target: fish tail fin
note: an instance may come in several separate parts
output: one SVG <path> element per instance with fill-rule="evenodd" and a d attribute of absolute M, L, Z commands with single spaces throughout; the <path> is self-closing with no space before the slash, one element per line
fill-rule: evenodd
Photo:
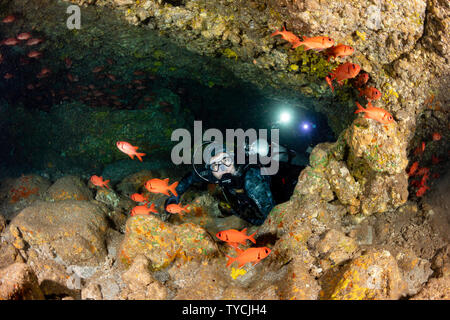
<path fill-rule="evenodd" d="M 254 238 L 254 235 L 258 232 L 254 232 L 252 235 L 248 236 L 248 239 L 255 244 L 256 244 L 256 242 Z"/>
<path fill-rule="evenodd" d="M 106 180 L 105 182 L 104 180 L 104 184 L 109 190 L 110 188 L 108 185 L 108 184 L 110 181 L 111 180 Z"/>
<path fill-rule="evenodd" d="M 176 191 L 176 187 L 177 187 L 179 182 L 178 181 L 169 186 L 169 190 L 174 194 L 172 195 L 178 196 L 177 192 Z"/>
<path fill-rule="evenodd" d="M 300 41 L 295 42 L 292 47 L 292 49 L 294 49 L 304 44 L 303 43 L 303 42 L 299 40 Z"/>
<path fill-rule="evenodd" d="M 136 157 L 142 162 L 142 160 L 143 162 L 142 157 L 146 155 L 145 153 L 136 153 Z"/>
<path fill-rule="evenodd" d="M 225 255 L 228 259 L 226 266 L 227 267 L 228 267 L 237 259 L 230 256 L 226 255 Z"/>
<path fill-rule="evenodd" d="M 189 208 L 188 210 L 189 205 L 187 203 L 187 205 L 183 207 L 183 210 L 186 212 L 190 212 Z"/>
<path fill-rule="evenodd" d="M 366 112 L 366 108 L 365 110 L 357 101 L 356 103 L 358 109 L 353 113 L 355 113 Z"/>
<path fill-rule="evenodd" d="M 325 79 L 327 83 L 330 87 L 332 91 L 333 92 L 334 92 L 334 88 L 332 84 L 332 80 L 327 76 L 326 78 L 325 76 Z"/>
<path fill-rule="evenodd" d="M 278 30 L 277 30 L 271 34 L 271 37 L 281 34 L 282 33 Z"/>

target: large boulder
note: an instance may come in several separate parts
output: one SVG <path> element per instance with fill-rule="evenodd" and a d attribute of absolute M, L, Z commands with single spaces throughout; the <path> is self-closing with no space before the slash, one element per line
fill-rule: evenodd
<path fill-rule="evenodd" d="M 79 177 L 75 176 L 65 176 L 55 181 L 55 183 L 47 190 L 45 198 L 49 201 L 72 200 L 92 200 L 92 193 L 83 181 Z"/>
<path fill-rule="evenodd" d="M 17 238 L 21 238 L 31 246 L 38 246 L 48 245 L 65 263 L 88 265 L 96 264 L 103 260 L 106 254 L 105 237 L 108 225 L 104 212 L 100 206 L 87 201 L 64 200 L 53 203 L 49 202 L 37 201 L 31 206 L 25 209 L 11 222 L 10 227 L 11 233 Z"/>
<path fill-rule="evenodd" d="M 372 119 L 361 118 L 357 118 L 352 124 L 343 134 L 346 142 L 350 149 L 350 153 L 349 157 L 352 161 L 351 165 L 352 171 L 360 171 L 364 172 L 368 169 L 379 173 L 384 172 L 392 175 L 396 174 L 403 173 L 408 164 L 407 154 L 406 153 L 407 141 L 403 132 L 396 123 L 384 125 Z"/>
<path fill-rule="evenodd" d="M 37 278 L 32 269 L 27 265 L 23 263 L 15 263 L 7 267 L 0 270 L 0 300 L 43 300 L 44 296 L 39 286 Z"/>
<path fill-rule="evenodd" d="M 343 266 L 338 270 L 331 270 L 323 275 L 319 280 L 322 288 L 320 295 L 320 299 L 347 300 L 398 299 L 406 293 L 407 286 L 397 265 L 395 258 L 391 255 L 389 251 L 374 249 L 352 260 Z"/>
<path fill-rule="evenodd" d="M 206 231 L 200 227 L 191 223 L 187 223 L 179 225 L 173 225 L 163 222 L 155 216 L 151 215 L 138 215 L 128 219 L 126 226 L 126 230 L 125 237 L 121 245 L 119 256 L 120 261 L 126 266 L 130 266 L 136 256 L 142 255 L 149 259 L 152 269 L 160 269 L 167 266 L 177 258 L 183 258 L 183 260 L 188 261 L 195 258 L 206 259 L 210 258 L 217 253 L 217 246 Z"/>
<path fill-rule="evenodd" d="M 27 175 L 16 178 L 9 178 L 5 179 L 0 182 L 0 215 L 2 215 L 8 220 L 12 220 L 20 211 L 33 203 L 36 199 L 41 199 L 51 184 L 49 180 L 37 175 Z"/>

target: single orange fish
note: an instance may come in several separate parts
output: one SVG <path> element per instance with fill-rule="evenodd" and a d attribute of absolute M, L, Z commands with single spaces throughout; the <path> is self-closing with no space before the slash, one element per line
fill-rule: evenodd
<path fill-rule="evenodd" d="M 64 60 L 65 62 L 66 68 L 70 68 L 72 65 L 72 60 L 68 57 L 67 56 Z"/>
<path fill-rule="evenodd" d="M 27 40 L 31 38 L 31 34 L 27 32 L 23 33 L 21 33 L 17 35 L 17 39 L 20 40 Z"/>
<path fill-rule="evenodd" d="M 229 259 L 226 265 L 228 267 L 235 261 L 239 263 L 238 268 L 240 268 L 244 265 L 249 262 L 252 262 L 254 266 L 255 265 L 265 258 L 270 254 L 271 251 L 272 250 L 266 247 L 259 247 L 257 248 L 249 248 L 244 251 L 238 248 L 236 248 L 236 252 L 238 253 L 238 256 L 234 258 L 230 256 L 226 255 L 227 258 Z"/>
<path fill-rule="evenodd" d="M 422 197 L 425 193 L 426 191 L 430 189 L 429 187 L 424 185 L 425 186 L 420 187 L 416 193 L 417 198 L 418 197 Z"/>
<path fill-rule="evenodd" d="M 187 209 L 189 205 L 187 205 L 184 207 L 183 207 L 179 204 L 168 204 L 166 208 L 167 211 L 173 214 L 178 214 L 183 215 L 183 212 L 189 212 L 189 210 Z"/>
<path fill-rule="evenodd" d="M 31 46 L 36 45 L 42 42 L 44 40 L 37 38 L 33 38 L 28 40 L 27 40 L 26 44 L 27 46 Z"/>
<path fill-rule="evenodd" d="M 367 105 L 366 109 L 364 109 L 357 101 L 356 104 L 358 108 L 359 109 L 354 112 L 357 113 L 363 112 L 365 113 L 364 118 L 371 119 L 375 120 L 383 124 L 387 124 L 394 123 L 395 121 L 392 115 L 387 111 L 383 109 L 375 107 L 374 108 L 370 102 Z"/>
<path fill-rule="evenodd" d="M 361 69 L 359 65 L 351 63 L 352 62 L 347 62 L 339 66 L 325 78 L 328 84 L 331 88 L 334 93 L 334 88 L 331 81 L 336 80 L 340 86 L 341 85 L 342 85 L 343 80 L 355 78 L 357 76 Z"/>
<path fill-rule="evenodd" d="M 414 155 L 422 155 L 424 153 L 425 147 L 425 142 L 422 142 L 414 151 Z"/>
<path fill-rule="evenodd" d="M 342 44 L 338 44 L 338 45 L 327 49 L 326 54 L 327 52 L 328 57 L 327 61 L 329 61 L 332 57 L 335 59 L 339 57 L 349 56 L 353 54 L 354 53 L 354 49 L 353 47 Z"/>
<path fill-rule="evenodd" d="M 140 215 L 148 215 L 151 213 L 158 213 L 158 212 L 155 208 L 155 206 L 153 202 L 150 207 L 147 207 L 147 205 L 136 206 L 132 209 L 131 214 L 131 216 Z"/>
<path fill-rule="evenodd" d="M 13 78 L 14 77 L 13 74 L 10 73 L 6 73 L 3 78 L 7 80 Z"/>
<path fill-rule="evenodd" d="M 97 67 L 96 67 L 93 69 L 92 70 L 93 73 L 97 73 L 101 72 L 104 68 L 103 66 L 99 66 Z"/>
<path fill-rule="evenodd" d="M 169 178 L 163 179 L 159 179 L 156 178 L 148 180 L 145 184 L 145 188 L 150 192 L 155 193 L 161 193 L 170 196 L 169 191 L 171 191 L 173 195 L 178 196 L 176 191 L 176 187 L 177 187 L 179 182 L 176 182 L 169 186 Z"/>
<path fill-rule="evenodd" d="M 103 178 L 95 175 L 93 175 L 90 179 L 90 180 L 95 186 L 102 187 L 107 187 L 109 190 L 110 188 L 108 185 L 108 184 L 110 180 L 107 180 L 103 181 Z"/>
<path fill-rule="evenodd" d="M 251 235 L 246 235 L 247 228 L 245 228 L 241 231 L 237 231 L 239 230 L 232 229 L 221 231 L 216 234 L 216 237 L 221 240 L 230 243 L 238 243 L 244 245 L 246 245 L 246 240 L 250 240 L 254 243 L 256 243 L 255 239 L 253 238 L 256 233 L 256 232 Z"/>
<path fill-rule="evenodd" d="M 417 161 L 415 162 L 414 162 L 410 168 L 408 175 L 409 176 L 415 175 L 414 174 L 419 167 L 419 163 Z"/>
<path fill-rule="evenodd" d="M 142 156 L 144 156 L 147 154 L 143 153 L 138 153 L 137 150 L 140 147 L 134 146 L 133 147 L 130 143 L 123 141 L 118 141 L 116 144 L 119 150 L 130 156 L 131 160 L 132 158 L 133 160 L 135 155 L 142 163 Z"/>
<path fill-rule="evenodd" d="M 416 174 L 420 176 L 427 174 L 428 176 L 430 169 L 426 167 L 422 167 L 424 168 L 420 168 L 417 172 Z"/>
<path fill-rule="evenodd" d="M 293 46 L 292 48 L 294 49 L 298 47 L 303 45 L 305 47 L 305 51 L 312 49 L 313 50 L 318 51 L 318 52 L 331 47 L 334 45 L 334 40 L 328 37 L 320 36 L 308 38 L 305 36 L 303 36 L 303 41 L 296 42 Z"/>
<path fill-rule="evenodd" d="M 356 78 L 354 82 L 354 86 L 357 88 L 361 88 L 362 87 L 368 82 L 369 78 L 369 74 L 365 72 L 364 73 L 360 73 L 357 78 Z"/>
<path fill-rule="evenodd" d="M 294 45 L 295 45 L 301 41 L 296 35 L 291 32 L 286 30 L 284 26 L 283 27 L 283 31 L 279 31 L 279 30 L 276 31 L 271 34 L 271 37 L 278 35 L 281 35 L 282 38 L 292 44 L 293 46 L 292 48 L 294 48 Z"/>
<path fill-rule="evenodd" d="M 8 38 L 4 40 L 3 39 L 2 44 L 10 46 L 14 46 L 18 44 L 19 42 L 20 41 L 15 38 Z"/>
<path fill-rule="evenodd" d="M 437 141 L 441 140 L 442 137 L 440 133 L 436 132 L 434 132 L 432 136 L 433 141 Z"/>
<path fill-rule="evenodd" d="M 1 21 L 4 23 L 11 23 L 15 21 L 15 16 L 11 15 L 10 15 L 6 17 Z"/>
<path fill-rule="evenodd" d="M 134 193 L 130 198 L 134 201 L 139 202 L 146 202 L 148 201 L 148 197 L 144 197 L 143 195 L 138 193 Z"/>
<path fill-rule="evenodd" d="M 365 87 L 364 89 L 358 88 L 359 92 L 359 96 L 363 96 L 364 95 L 369 102 L 373 100 L 377 100 L 381 98 L 381 92 L 374 87 Z"/>
<path fill-rule="evenodd" d="M 32 51 L 30 52 L 26 55 L 30 58 L 40 58 L 42 55 L 42 53 L 38 51 Z"/>

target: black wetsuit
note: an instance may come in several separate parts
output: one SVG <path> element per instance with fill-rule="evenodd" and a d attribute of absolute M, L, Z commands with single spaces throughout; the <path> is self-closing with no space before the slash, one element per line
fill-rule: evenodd
<path fill-rule="evenodd" d="M 217 179 L 210 170 L 206 169 L 198 173 L 209 182 L 218 184 L 224 192 L 227 201 L 231 208 L 231 213 L 241 218 L 254 225 L 261 225 L 275 205 L 270 186 L 270 176 L 261 175 L 259 166 L 239 166 L 236 171 L 235 175 L 227 174 L 223 175 L 221 179 Z M 196 173 L 192 172 L 183 177 L 180 181 L 176 189 L 178 197 L 172 196 L 166 200 L 166 205 L 179 202 L 181 196 L 193 183 L 207 182 Z"/>

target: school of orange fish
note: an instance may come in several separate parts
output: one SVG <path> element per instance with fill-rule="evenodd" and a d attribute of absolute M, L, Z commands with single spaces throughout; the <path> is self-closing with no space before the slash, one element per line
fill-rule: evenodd
<path fill-rule="evenodd" d="M 353 86 L 359 90 L 359 96 L 364 96 L 368 102 L 365 109 L 356 101 L 357 109 L 355 113 L 365 112 L 365 118 L 374 120 L 384 124 L 395 122 L 391 114 L 385 110 L 373 106 L 371 102 L 381 98 L 381 92 L 374 87 L 366 86 L 369 79 L 368 73 L 360 73 L 362 67 L 349 61 L 340 65 L 324 79 L 334 93 L 333 79 L 341 86 L 344 80 L 354 79 Z M 235 249 L 237 256 L 233 257 L 226 255 L 228 259 L 226 266 L 230 266 L 234 262 L 238 262 L 238 268 L 250 262 L 255 265 L 270 254 L 271 249 L 264 247 L 254 247 L 243 250 L 238 247 L 239 244 L 246 245 L 248 239 L 255 244 L 254 234 L 246 235 L 247 228 L 241 231 L 231 229 L 218 232 L 215 236 Z M 328 57 L 328 62 L 332 58 L 346 57 L 354 54 L 354 48 L 343 44 L 334 45 L 334 39 L 322 36 L 310 37 L 302 36 L 303 40 L 283 27 L 283 31 L 275 31 L 271 36 L 279 35 L 285 40 L 292 44 L 292 49 L 303 46 L 305 51 L 312 50 L 319 52 L 324 50 Z M 155 179 L 148 180 L 145 184 L 146 190 L 152 193 L 160 193 L 168 196 L 172 194 L 177 196 L 176 189 L 178 182 L 169 185 L 169 179 Z M 418 188 L 416 195 L 420 197 L 430 188 L 425 184 L 429 176 L 429 168 L 419 168 L 419 164 L 416 160 L 409 170 L 408 175 L 422 177 L 420 180 L 415 180 L 410 183 Z M 152 213 L 158 213 L 154 203 L 149 205 L 148 197 L 135 192 L 130 198 L 139 204 L 131 210 L 130 215 L 148 215 Z M 0 45 L 15 46 L 24 42 L 26 46 L 36 46 L 44 41 L 40 38 L 33 38 L 29 32 L 23 32 L 14 37 L 7 38 L 0 42 Z M 141 161 L 146 154 L 137 152 L 138 147 L 124 141 L 119 141 L 115 144 L 119 150 L 134 159 L 134 156 Z M 189 205 L 183 206 L 179 204 L 169 204 L 166 209 L 169 213 L 182 215 L 189 211 Z M 108 184 L 110 180 L 105 180 L 101 177 L 94 175 L 89 179 L 93 185 L 103 188 L 110 188 Z M 31 59 L 38 59 L 42 57 L 42 51 L 32 50 L 27 53 L 27 57 Z M 44 66 L 36 76 L 39 79 L 47 77 L 52 71 Z M 425 141 L 415 150 L 414 155 L 422 155 L 425 149 Z M 16 20 L 12 14 L 1 20 L 6 25 Z M 67 78 L 71 83 L 79 80 L 77 76 L 67 73 Z M 67 70 L 71 68 L 72 60 L 68 56 L 64 59 Z M 101 73 L 104 69 L 103 65 L 94 68 L 92 72 L 96 74 Z M 142 80 L 135 80 L 138 91 L 145 88 L 142 84 Z M 437 132 L 433 134 L 433 141 L 441 140 L 441 135 Z M 14 74 L 7 73 L 2 76 L 7 80 L 14 78 Z M 113 83 L 117 78 L 112 74 L 105 74 Z M 97 90 L 93 93 L 93 97 L 103 96 L 103 93 Z M 433 155 L 432 160 L 433 164 L 437 164 L 441 160 Z M 26 86 L 30 91 L 36 87 L 32 84 Z M 160 106 L 169 107 L 169 103 L 161 102 Z M 0 52 L 0 64 L 5 59 Z M 141 71 L 135 71 L 134 75 L 142 75 Z M 116 98 L 113 105 L 120 105 Z M 89 89 L 96 89 L 92 84 Z M 27 62 L 22 59 L 23 64 Z"/>
<path fill-rule="evenodd" d="M 110 70 L 117 62 L 108 57 L 103 64 L 92 68 L 91 73 L 74 70 L 81 66 L 78 61 L 74 63 L 69 56 L 63 56 L 63 65 L 51 69 L 42 62 L 45 55 L 44 49 L 33 49 L 37 46 L 42 44 L 46 41 L 41 37 L 37 36 L 38 32 L 27 32 L 15 33 L 14 27 L 5 30 L 9 37 L 0 41 L 0 64 L 7 65 L 6 69 L 0 76 L 9 83 L 16 81 L 18 91 L 22 92 L 20 98 L 25 101 L 24 105 L 29 105 L 44 111 L 48 112 L 52 106 L 64 101 L 73 100 L 79 100 L 89 107 L 107 106 L 117 109 L 144 109 L 148 103 L 154 102 L 157 98 L 155 92 L 149 92 L 149 87 L 158 79 L 155 74 L 139 70 L 132 71 L 133 77 L 115 75 Z M 20 25 L 21 21 L 12 14 L 0 20 L 3 25 Z M 173 110 L 173 105 L 166 101 L 159 101 L 158 106 L 163 113 L 170 114 Z M 185 88 L 177 87 L 177 93 L 181 95 L 185 94 Z M 24 50 L 9 50 L 8 47 L 20 46 Z M 59 89 L 51 84 L 56 82 L 66 87 Z M 34 74 L 35 78 L 23 77 L 23 73 Z M 81 84 L 85 82 L 90 82 L 94 76 L 96 84 Z M 29 47 L 31 49 L 24 54 L 20 53 Z M 21 82 L 26 81 L 22 88 Z"/>
<path fill-rule="evenodd" d="M 345 62 L 332 71 L 325 79 L 330 88 L 334 92 L 333 80 L 336 80 L 339 85 L 342 85 L 344 80 L 350 79 L 354 79 L 353 86 L 359 90 L 359 96 L 364 96 L 368 102 L 365 109 L 356 102 L 358 108 L 355 113 L 365 112 L 364 117 L 370 119 L 377 121 L 383 124 L 387 124 L 395 122 L 393 116 L 387 111 L 381 108 L 374 107 L 371 102 L 381 98 L 381 92 L 374 87 L 365 86 L 369 79 L 368 73 L 360 73 L 361 67 L 357 64 L 349 62 Z M 303 46 L 305 51 L 312 50 L 317 52 L 324 51 L 328 57 L 328 61 L 332 58 L 344 57 L 352 55 L 355 50 L 350 46 L 342 44 L 335 45 L 333 38 L 323 36 L 309 37 L 303 36 L 303 41 L 284 27 L 282 31 L 277 30 L 271 34 L 272 37 L 279 35 L 285 40 L 292 44 L 292 49 Z"/>

